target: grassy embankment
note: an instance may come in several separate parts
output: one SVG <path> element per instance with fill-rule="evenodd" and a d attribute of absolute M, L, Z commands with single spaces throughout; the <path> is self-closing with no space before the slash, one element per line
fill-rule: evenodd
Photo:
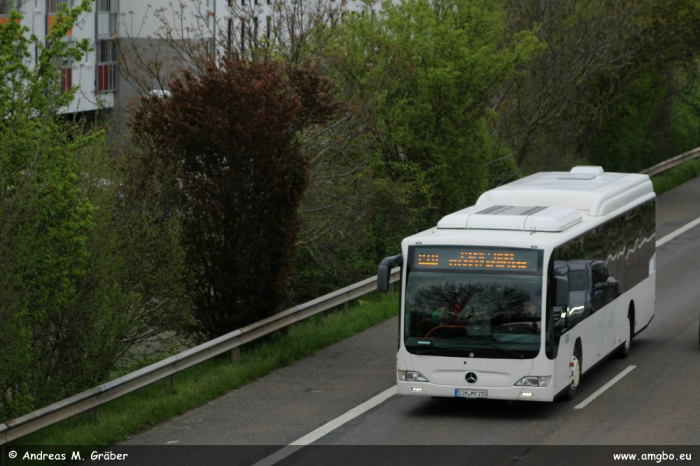
<path fill-rule="evenodd" d="M 656 194 L 660 195 L 669 190 L 699 176 L 700 176 L 700 159 L 693 159 L 652 178 L 652 180 Z"/>
<path fill-rule="evenodd" d="M 397 296 L 374 296 L 365 301 L 360 301 L 347 313 L 336 313 L 325 316 L 318 316 L 292 327 L 287 335 L 277 333 L 270 340 L 243 348 L 241 362 L 233 365 L 225 357 L 209 361 L 176 375 L 175 391 L 166 395 L 164 382 L 157 383 L 100 407 L 98 423 L 88 421 L 86 414 L 79 415 L 19 440 L 17 444 L 32 445 L 113 445 L 131 435 L 207 402 L 263 376 L 278 368 L 289 364 L 396 315 L 397 311 Z M 653 178 L 655 193 L 660 194 L 700 175 L 700 160 L 693 160 Z"/>

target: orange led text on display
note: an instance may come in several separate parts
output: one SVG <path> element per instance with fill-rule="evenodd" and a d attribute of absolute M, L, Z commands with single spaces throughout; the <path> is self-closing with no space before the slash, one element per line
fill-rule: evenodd
<path fill-rule="evenodd" d="M 437 266 L 439 265 L 439 255 L 437 254 L 418 254 L 418 265 Z"/>
<path fill-rule="evenodd" d="M 450 267 L 492 268 L 497 269 L 527 269 L 528 265 L 527 261 L 519 261 L 515 260 L 515 254 L 511 253 L 499 253 L 469 252 L 460 252 L 460 259 L 450 259 L 448 265 Z"/>

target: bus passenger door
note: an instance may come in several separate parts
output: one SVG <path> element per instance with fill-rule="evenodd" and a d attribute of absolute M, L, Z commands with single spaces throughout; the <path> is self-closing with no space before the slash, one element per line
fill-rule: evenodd
<path fill-rule="evenodd" d="M 587 294 L 589 298 L 588 302 L 590 315 L 586 320 L 586 324 L 583 343 L 583 370 L 586 370 L 599 361 L 604 355 L 605 321 L 605 317 L 603 309 L 605 302 L 604 292 L 599 289 L 596 281 L 599 277 L 599 266 L 604 263 L 599 260 L 587 261 L 586 266 L 588 275 L 587 286 Z"/>
<path fill-rule="evenodd" d="M 616 338 L 615 315 L 615 300 L 619 293 L 619 288 L 617 280 L 609 272 L 606 263 L 602 261 L 595 261 L 592 266 L 591 275 L 591 281 L 593 285 L 592 298 L 591 302 L 598 313 L 602 314 L 603 324 L 602 332 L 603 336 L 603 341 L 602 356 L 606 355 L 613 350 L 617 343 Z"/>

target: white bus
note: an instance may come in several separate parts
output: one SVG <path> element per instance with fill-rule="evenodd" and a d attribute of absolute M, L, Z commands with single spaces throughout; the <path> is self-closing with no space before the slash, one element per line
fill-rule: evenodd
<path fill-rule="evenodd" d="M 401 254 L 384 259 L 379 267 L 378 290 L 388 291 L 391 267 L 402 265 L 399 351 L 397 355 L 397 393 L 411 395 L 518 400 L 551 401 L 558 397 L 573 398 L 582 375 L 611 354 L 627 357 L 633 337 L 646 328 L 655 315 L 655 195 L 648 175 L 605 173 L 601 167 L 575 167 L 569 172 L 540 172 L 484 193 L 473 206 L 446 216 L 433 228 L 404 239 Z"/>

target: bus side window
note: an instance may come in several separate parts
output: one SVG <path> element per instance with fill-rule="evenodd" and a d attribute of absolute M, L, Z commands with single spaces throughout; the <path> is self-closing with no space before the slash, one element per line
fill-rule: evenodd
<path fill-rule="evenodd" d="M 612 301 L 618 296 L 618 286 L 617 281 L 609 272 L 606 264 L 602 261 L 594 261 L 592 266 L 591 277 L 592 290 L 591 293 L 593 310 L 596 311 Z"/>

